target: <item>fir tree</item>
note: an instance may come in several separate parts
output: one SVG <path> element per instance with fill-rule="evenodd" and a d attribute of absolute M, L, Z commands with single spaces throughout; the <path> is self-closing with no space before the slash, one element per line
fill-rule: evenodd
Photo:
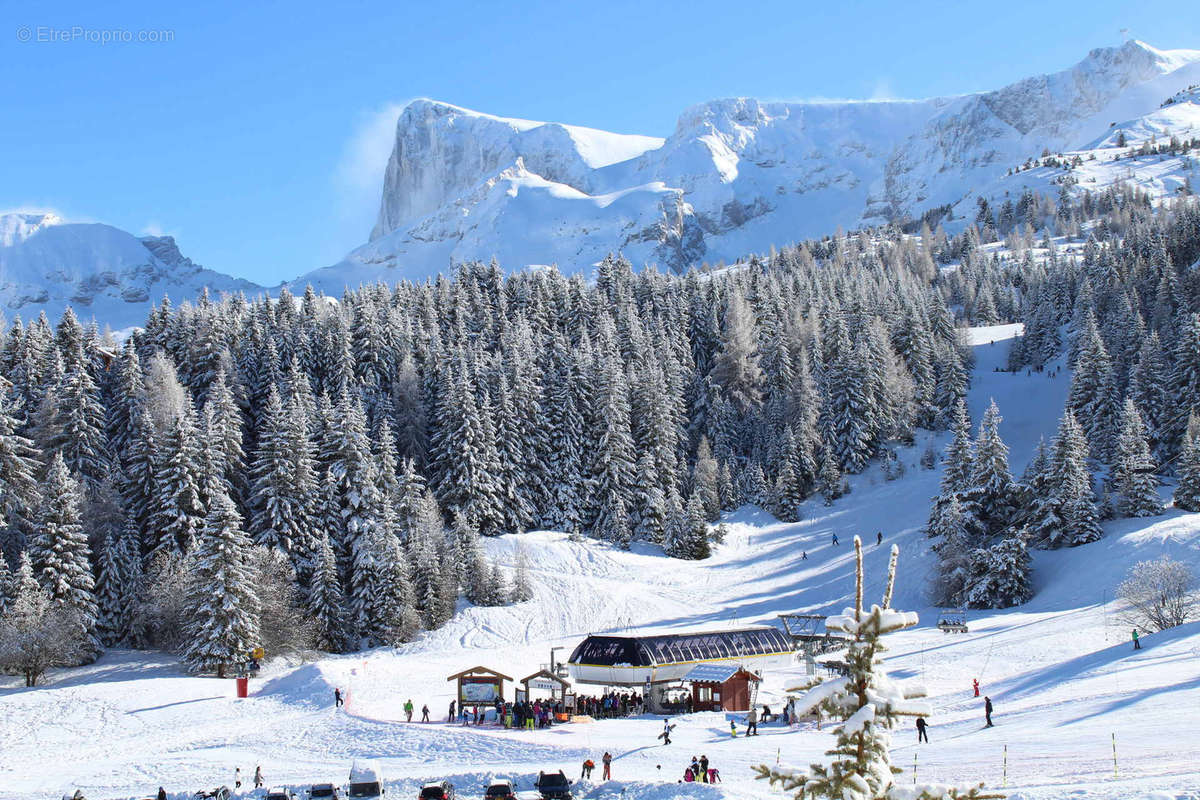
<path fill-rule="evenodd" d="M 220 479 L 211 478 L 206 488 L 208 508 L 196 545 L 193 570 L 185 602 L 187 617 L 186 627 L 187 637 L 182 659 L 195 672 L 216 672 L 218 677 L 225 677 L 226 669 L 246 662 L 250 651 L 259 644 L 259 624 L 260 602 L 256 592 L 256 576 L 248 561 L 251 543 L 243 528 L 241 517 Z"/>
<path fill-rule="evenodd" d="M 1022 534 L 1003 539 L 991 548 L 973 550 L 969 565 L 970 585 L 967 595 L 967 604 L 974 608 L 1007 608 L 1027 602 L 1034 596 L 1031 580 L 1032 563 Z"/>
<path fill-rule="evenodd" d="M 1118 495 L 1118 511 L 1124 515 L 1132 517 L 1153 516 L 1162 513 L 1162 506 L 1158 494 L 1154 473 L 1156 469 L 1145 435 L 1145 428 L 1137 408 L 1132 399 L 1127 399 L 1124 404 L 1120 424 L 1120 432 L 1115 450 L 1111 475 L 1112 484 Z"/>
<path fill-rule="evenodd" d="M 1200 439 L 1196 435 L 1188 434 L 1185 439 L 1185 443 L 1179 458 L 1178 466 L 1179 482 L 1175 490 L 1173 498 L 1175 507 L 1188 511 L 1200 512 Z"/>

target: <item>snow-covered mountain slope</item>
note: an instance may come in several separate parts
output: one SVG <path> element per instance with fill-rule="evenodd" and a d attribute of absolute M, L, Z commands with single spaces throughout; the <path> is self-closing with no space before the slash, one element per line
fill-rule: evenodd
<path fill-rule="evenodd" d="M 893 676 L 919 681 L 931 692 L 930 744 L 917 747 L 912 728 L 895 732 L 892 761 L 923 781 L 984 782 L 1022 800 L 1184 798 L 1200 793 L 1200 740 L 1195 735 L 1194 709 L 1200 700 L 1200 622 L 1143 638 L 1144 650 L 1132 652 L 1111 591 L 1132 563 L 1166 554 L 1200 568 L 1200 515 L 1169 511 L 1161 517 L 1108 522 L 1103 540 L 1074 549 L 1035 553 L 1035 599 L 1019 609 L 971 613 L 968 634 L 943 635 L 924 594 L 931 559 L 922 526 L 941 474 L 916 465 L 925 441 L 900 452 L 907 475 L 887 482 L 876 466 L 852 478 L 852 492 L 828 508 L 817 499 L 804 504 L 800 523 L 783 524 L 750 507 L 728 517 L 728 538 L 707 561 L 680 563 L 647 546 L 627 552 L 548 531 L 488 540 L 485 545 L 511 569 L 518 541 L 530 556 L 535 594 L 531 602 L 500 608 L 465 608 L 445 627 L 401 648 L 334 657 L 303 665 L 270 662 L 245 701 L 234 699 L 233 680 L 187 677 L 174 659 L 154 654 L 108 653 L 92 667 L 55 671 L 46 688 L 23 689 L 15 678 L 0 678 L 0 774 L 6 799 L 33 800 L 83 789 L 88 797 L 145 797 L 162 784 L 174 800 L 232 781 L 237 765 L 246 777 L 260 764 L 268 783 L 299 787 L 318 780 L 344 781 L 352 758 L 378 758 L 388 780 L 388 797 L 414 796 L 421 781 L 450 778 L 462 797 L 478 797 L 491 775 L 515 778 L 525 800 L 538 769 L 563 769 L 574 778 L 582 760 L 612 752 L 614 782 L 578 782 L 575 796 L 597 800 L 767 800 L 781 795 L 751 777 L 753 764 L 806 764 L 831 745 L 830 727 L 762 725 L 760 736 L 731 738 L 725 715 L 709 713 L 677 717 L 672 746 L 660 745 L 661 717 L 583 722 L 532 732 L 444 725 L 453 686 L 445 676 L 480 663 L 519 679 L 534 672 L 556 646 L 560 660 L 588 632 L 772 623 L 779 612 L 838 613 L 853 597 L 852 534 L 866 538 L 867 600 L 880 595 L 891 543 L 901 548 L 896 605 L 920 612 L 921 625 L 890 638 L 886 657 Z M 995 396 L 1005 418 L 1000 427 L 1018 473 L 1039 436 L 1052 434 L 1071 376 L 996 372 L 1016 325 L 972 331 L 977 359 L 969 401 L 975 419 Z M 686 763 L 703 753 L 720 769 L 724 783 L 714 786 L 678 784 Z M 777 710 L 785 689 L 805 670 L 799 662 L 793 669 L 768 672 L 759 699 Z M 976 677 L 996 705 L 996 728 L 983 730 L 981 703 L 969 688 Z M 408 700 L 431 707 L 431 724 L 404 724 L 402 706 Z M 334 686 L 347 693 L 346 708 L 332 709 Z M 1116 733 L 1118 763 L 1114 777 L 1112 734 Z M 874 532 L 884 531 L 885 547 L 873 545 Z"/>
<path fill-rule="evenodd" d="M 138 237 L 109 225 L 68 223 L 52 214 L 13 213 L 0 215 L 0 310 L 10 319 L 18 315 L 29 321 L 43 311 L 54 321 L 70 305 L 82 320 L 93 319 L 116 329 L 144 323 L 150 305 L 168 294 L 174 301 L 193 299 L 206 287 L 212 292 L 253 291 L 260 289 L 256 284 L 202 268 L 183 255 L 171 236 Z"/>
<path fill-rule="evenodd" d="M 916 214 L 932 206 L 955 203 L 1044 150 L 1061 151 L 1089 146 L 1122 120 L 1161 130 L 1188 124 L 1184 108 L 1159 109 L 1164 100 L 1200 80 L 1200 50 L 1162 51 L 1135 40 L 1117 48 L 1097 49 L 1069 70 L 1030 78 L 992 92 L 919 101 L 853 102 L 763 102 L 749 98 L 720 99 L 686 110 L 667 139 L 618 135 L 557 124 L 500 118 L 429 100 L 414 101 L 401 114 L 385 177 L 379 216 L 369 241 L 335 266 L 300 277 L 292 285 L 314 284 L 332 294 L 365 281 L 422 278 L 446 269 L 453 262 L 496 257 L 506 269 L 556 262 L 565 273 L 587 272 L 606 253 L 621 250 L 637 265 L 649 262 L 676 272 L 704 262 L 712 264 L 804 238 Z"/>
<path fill-rule="evenodd" d="M 1167 97 L 1152 111 L 1111 123 L 1101 135 L 1077 148 L 1054 151 L 1049 156 L 1033 155 L 1021 163 L 1012 164 L 1015 170 L 969 191 L 953 210 L 956 215 L 970 219 L 975 213 L 975 198 L 981 196 L 997 201 L 1018 196 L 1027 189 L 1054 196 L 1064 189 L 1073 195 L 1120 183 L 1138 188 L 1154 199 L 1168 198 L 1200 187 L 1200 166 L 1195 155 L 1199 151 L 1193 143 L 1200 142 L 1200 84 L 1192 84 L 1187 88 Z M 1173 140 L 1177 146 L 1171 151 Z"/>

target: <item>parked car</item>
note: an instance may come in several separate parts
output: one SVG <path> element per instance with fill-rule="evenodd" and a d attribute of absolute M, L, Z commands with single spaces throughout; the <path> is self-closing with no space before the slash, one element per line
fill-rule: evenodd
<path fill-rule="evenodd" d="M 307 792 L 307 797 L 311 800 L 338 800 L 339 796 L 337 788 L 334 784 L 330 783 L 311 784 Z"/>
<path fill-rule="evenodd" d="M 455 794 L 453 785 L 448 781 L 443 780 L 425 784 L 421 789 L 418 795 L 418 800 L 454 800 Z"/>
<path fill-rule="evenodd" d="M 294 795 L 285 787 L 271 787 L 266 794 L 265 800 L 294 800 Z"/>
<path fill-rule="evenodd" d="M 565 775 L 563 770 L 554 773 L 540 772 L 535 787 L 539 792 L 542 800 L 572 800 L 573 796 L 570 790 L 572 783 Z"/>
<path fill-rule="evenodd" d="M 384 783 L 381 771 L 374 762 L 366 760 L 355 760 L 352 765 L 350 772 L 348 791 L 348 797 L 366 799 L 382 797 L 385 793 Z"/>
<path fill-rule="evenodd" d="M 516 795 L 512 781 L 505 779 L 498 779 L 491 782 L 488 786 L 484 794 L 485 800 L 516 800 Z"/>
<path fill-rule="evenodd" d="M 195 793 L 194 797 L 198 800 L 231 800 L 232 795 L 227 786 L 222 786 L 211 791 L 207 791 L 201 790 Z"/>

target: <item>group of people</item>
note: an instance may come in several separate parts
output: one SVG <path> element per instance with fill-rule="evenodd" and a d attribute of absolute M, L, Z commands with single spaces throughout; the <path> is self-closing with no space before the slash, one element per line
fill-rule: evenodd
<path fill-rule="evenodd" d="M 588 696 L 580 696 L 576 698 L 576 712 L 598 719 L 634 716 L 642 713 L 644 703 L 642 697 L 635 692 L 626 692 L 622 693 L 606 692 L 598 697 Z"/>
<path fill-rule="evenodd" d="M 681 782 L 691 782 L 714 783 L 720 782 L 720 775 L 718 769 L 711 765 L 707 756 L 703 755 L 697 759 L 694 755 L 690 765 L 686 766 Z"/>
<path fill-rule="evenodd" d="M 261 765 L 257 765 L 254 772 L 253 779 L 255 789 L 262 788 L 264 784 L 264 780 L 262 774 Z M 242 775 L 240 767 L 236 767 L 234 777 L 235 791 L 241 788 L 242 784 Z"/>

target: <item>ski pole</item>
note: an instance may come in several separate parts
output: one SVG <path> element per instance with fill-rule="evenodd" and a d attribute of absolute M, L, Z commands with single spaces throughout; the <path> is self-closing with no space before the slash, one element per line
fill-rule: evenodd
<path fill-rule="evenodd" d="M 914 752 L 913 780 L 915 786 L 917 782 L 917 759 L 918 757 L 916 752 Z"/>
<path fill-rule="evenodd" d="M 1003 747 L 1003 759 L 1002 782 L 1002 788 L 1006 788 L 1007 784 L 1007 743 Z"/>
<path fill-rule="evenodd" d="M 1116 745 L 1115 732 L 1113 732 L 1112 735 L 1113 763 L 1114 761 L 1114 779 L 1118 779 L 1118 771 L 1117 750 Z"/>

